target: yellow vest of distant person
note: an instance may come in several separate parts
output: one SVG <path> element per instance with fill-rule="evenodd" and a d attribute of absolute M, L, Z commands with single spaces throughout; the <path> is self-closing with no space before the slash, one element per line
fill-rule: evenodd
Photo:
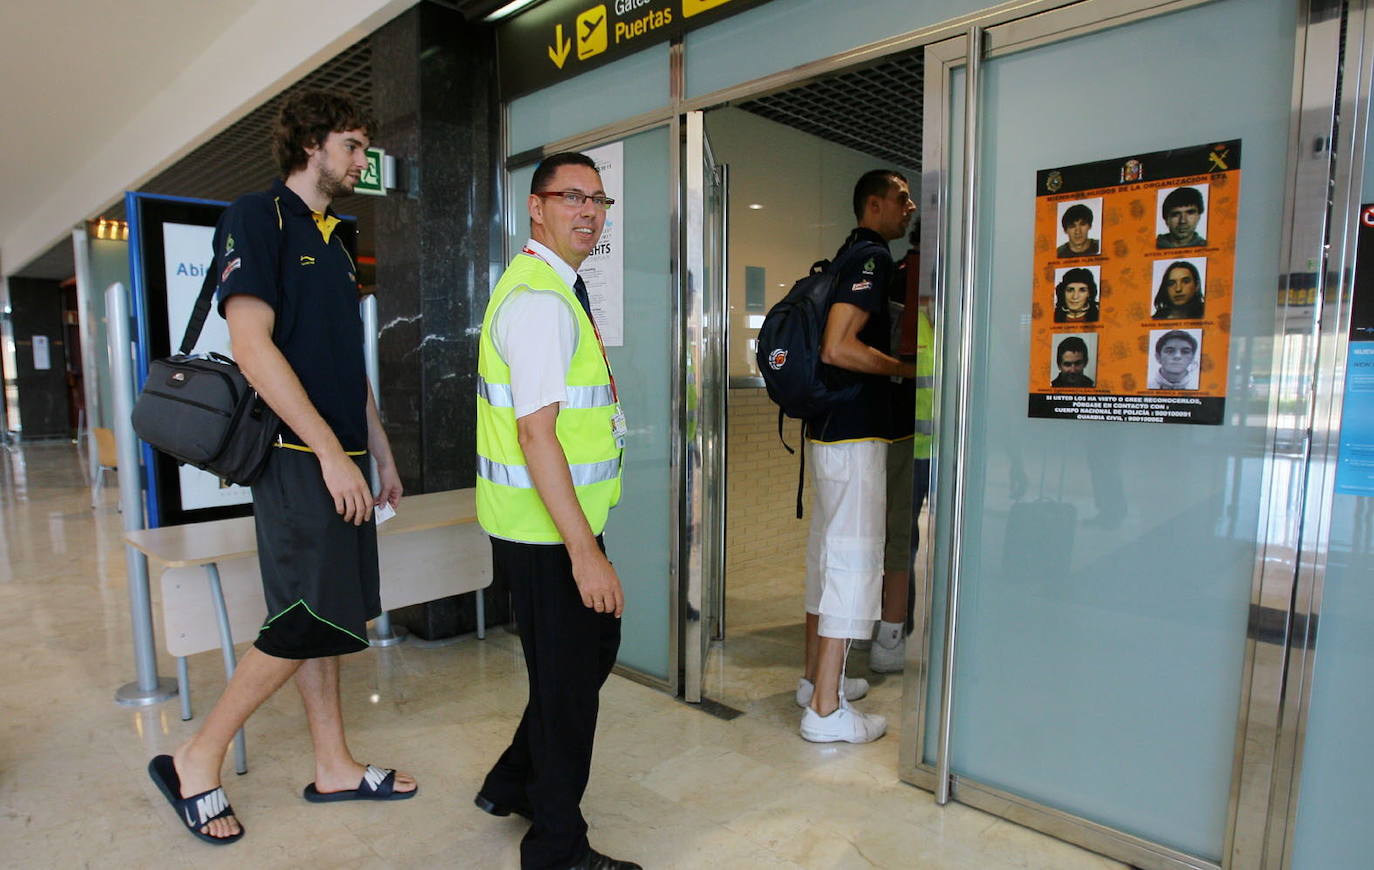
<path fill-rule="evenodd" d="M 612 417 L 617 411 L 610 371 L 591 321 L 573 293 L 546 262 L 524 253 L 517 255 L 492 292 L 482 323 L 479 347 L 477 398 L 477 459 L 476 500 L 479 523 L 487 533 L 500 538 L 529 543 L 557 543 L 563 540 L 534 486 L 518 438 L 509 367 L 492 342 L 491 329 L 495 315 L 517 293 L 552 293 L 564 301 L 574 315 L 578 330 L 577 345 L 566 376 L 566 397 L 557 414 L 556 434 L 569 465 L 577 499 L 594 534 L 602 534 L 610 509 L 618 502 L 621 490 L 621 453 L 612 430 Z"/>
<path fill-rule="evenodd" d="M 916 318 L 917 329 L 915 411 L 916 421 L 914 440 L 914 454 L 917 459 L 930 459 L 933 430 L 934 342 L 933 329 L 924 311 L 919 311 Z"/>

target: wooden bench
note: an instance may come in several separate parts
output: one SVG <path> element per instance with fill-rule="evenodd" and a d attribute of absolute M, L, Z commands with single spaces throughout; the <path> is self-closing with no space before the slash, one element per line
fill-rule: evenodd
<path fill-rule="evenodd" d="M 125 540 L 164 567 L 161 575 L 163 635 L 167 651 L 176 658 L 183 721 L 192 718 L 187 656 L 219 647 L 223 655 L 227 680 L 236 665 L 234 643 L 254 639 L 267 614 L 262 591 L 253 518 L 244 517 L 126 532 Z M 490 544 L 476 520 L 475 489 L 464 489 L 402 498 L 396 517 L 378 528 L 381 604 L 385 611 L 469 592 L 477 593 L 477 637 L 485 638 L 484 605 L 481 593 L 492 581 Z M 246 772 L 246 751 L 242 729 L 235 739 L 236 771 Z"/>

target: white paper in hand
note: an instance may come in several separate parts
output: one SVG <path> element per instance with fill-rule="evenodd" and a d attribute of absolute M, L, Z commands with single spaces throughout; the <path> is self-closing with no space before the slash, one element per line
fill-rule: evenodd
<path fill-rule="evenodd" d="M 384 503 L 374 509 L 374 513 L 376 525 L 379 526 L 389 520 L 396 516 L 396 510 L 388 503 Z"/>

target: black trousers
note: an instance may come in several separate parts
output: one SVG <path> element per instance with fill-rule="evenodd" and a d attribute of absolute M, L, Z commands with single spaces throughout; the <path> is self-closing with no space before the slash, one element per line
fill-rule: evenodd
<path fill-rule="evenodd" d="M 565 868 L 580 860 L 588 849 L 587 826 L 578 807 L 588 781 L 599 703 L 599 691 L 614 665 L 620 641 L 620 619 L 585 608 L 577 591 L 566 549 L 560 545 L 523 544 L 492 538 L 494 574 L 508 582 L 529 676 L 529 700 L 512 741 L 487 776 L 480 792 L 490 800 L 506 806 L 529 806 L 534 822 L 521 843 L 521 868 Z"/>

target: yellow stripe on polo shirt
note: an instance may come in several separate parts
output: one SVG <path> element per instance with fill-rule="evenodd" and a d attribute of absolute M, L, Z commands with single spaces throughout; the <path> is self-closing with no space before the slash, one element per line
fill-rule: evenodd
<path fill-rule="evenodd" d="M 275 444 L 277 447 L 310 453 L 314 453 L 313 449 L 308 446 L 295 444 L 278 440 Z M 360 456 L 368 454 L 366 450 L 358 450 L 352 451 L 344 450 L 345 454 L 349 456 Z"/>

